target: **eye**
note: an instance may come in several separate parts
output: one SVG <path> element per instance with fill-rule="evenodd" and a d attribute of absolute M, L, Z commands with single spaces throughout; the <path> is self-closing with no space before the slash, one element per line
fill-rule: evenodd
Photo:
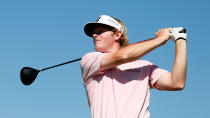
<path fill-rule="evenodd" d="M 93 33 L 94 34 L 100 35 L 101 34 L 107 31 L 108 30 L 102 29 L 97 29 L 99 30 L 94 30 Z"/>

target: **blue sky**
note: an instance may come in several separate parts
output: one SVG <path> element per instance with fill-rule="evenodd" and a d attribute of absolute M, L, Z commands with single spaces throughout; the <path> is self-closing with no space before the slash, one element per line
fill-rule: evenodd
<path fill-rule="evenodd" d="M 209 49 L 210 40 L 208 40 L 210 32 L 210 17 L 209 13 L 210 9 L 210 1 L 206 0 L 193 1 L 191 0 L 178 0 L 174 1 L 164 0 L 157 1 L 147 0 L 114 0 L 88 0 L 32 0 L 1 0 L 0 3 L 0 118 L 47 118 L 60 118 L 90 118 L 90 112 L 84 87 L 82 83 L 80 67 L 80 62 L 74 63 L 40 73 L 34 83 L 30 86 L 24 86 L 20 80 L 20 69 L 25 66 L 41 69 L 53 65 L 81 57 L 85 54 L 94 50 L 93 41 L 83 33 L 83 28 L 84 24 L 90 21 L 95 21 L 98 16 L 104 14 L 110 15 L 121 19 L 127 27 L 130 43 L 141 41 L 149 38 L 154 37 L 156 31 L 162 28 L 183 26 L 187 29 L 188 35 L 188 66 L 186 88 L 182 91 L 174 92 L 151 90 L 151 102 L 150 106 L 151 118 L 205 118 L 210 117 L 209 109 L 210 103 L 209 83 L 210 79 L 208 75 L 210 73 L 209 64 L 210 57 L 209 53 Z M 148 60 L 169 71 L 172 71 L 174 56 L 174 43 L 168 40 L 168 43 L 154 50 L 143 58 Z"/>

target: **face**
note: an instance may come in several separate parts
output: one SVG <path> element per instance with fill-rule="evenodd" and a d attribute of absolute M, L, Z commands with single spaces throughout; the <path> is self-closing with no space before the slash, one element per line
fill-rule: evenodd
<path fill-rule="evenodd" d="M 92 37 L 93 37 L 95 46 L 95 50 L 97 51 L 104 52 L 108 52 L 110 48 L 111 49 L 112 48 L 115 42 L 114 33 L 112 31 L 113 28 L 104 27 L 100 26 L 102 27 L 97 27 L 94 29 Z"/>

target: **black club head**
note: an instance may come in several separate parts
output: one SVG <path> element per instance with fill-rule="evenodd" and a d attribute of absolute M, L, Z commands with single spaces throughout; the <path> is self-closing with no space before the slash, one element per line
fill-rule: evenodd
<path fill-rule="evenodd" d="M 28 67 L 24 67 L 21 69 L 20 76 L 21 80 L 24 85 L 28 85 L 32 84 L 34 80 L 35 80 L 37 76 L 40 71 L 36 69 Z"/>

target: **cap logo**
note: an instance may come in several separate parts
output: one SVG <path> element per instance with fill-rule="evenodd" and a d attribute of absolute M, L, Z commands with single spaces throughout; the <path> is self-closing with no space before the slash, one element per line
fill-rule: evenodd
<path fill-rule="evenodd" d="M 101 16 L 97 18 L 96 21 L 97 23 L 101 18 Z"/>

